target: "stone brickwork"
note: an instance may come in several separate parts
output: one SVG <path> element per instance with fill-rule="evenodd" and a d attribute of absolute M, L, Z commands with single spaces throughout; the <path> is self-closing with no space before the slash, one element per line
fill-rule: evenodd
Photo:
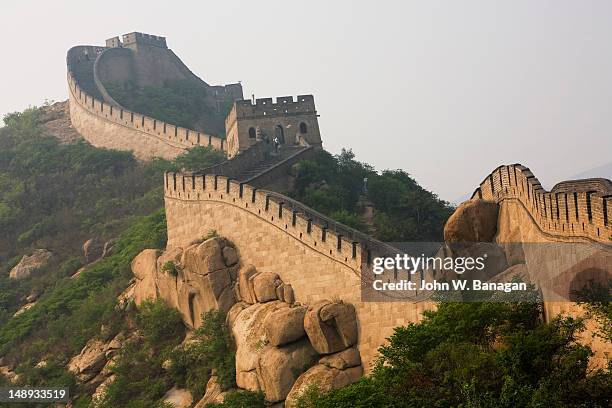
<path fill-rule="evenodd" d="M 392 334 L 394 327 L 417 321 L 423 310 L 433 307 L 429 302 L 412 303 L 390 302 L 362 302 L 360 289 L 362 269 L 368 267 L 369 250 L 375 250 L 376 241 L 360 235 L 347 236 L 352 233 L 349 228 L 329 221 L 325 228 L 325 220 L 315 211 L 310 214 L 289 210 L 290 199 L 235 182 L 220 176 L 167 173 L 165 181 L 165 197 L 168 228 L 168 249 L 182 247 L 214 230 L 220 235 L 226 237 L 238 248 L 242 262 L 256 266 L 258 271 L 277 273 L 285 282 L 291 282 L 298 302 L 309 304 L 326 299 L 331 300 L 338 299 L 355 304 L 359 326 L 358 347 L 365 363 L 366 371 L 375 358 L 378 347 Z"/>
<path fill-rule="evenodd" d="M 204 132 L 188 129 L 128 110 L 115 101 L 106 91 L 103 82 L 122 82 L 136 73 L 138 81 L 144 81 L 143 85 L 163 82 L 165 75 L 172 79 L 191 78 L 207 91 L 210 108 L 219 111 L 221 103 L 227 100 L 239 99 L 243 96 L 241 84 L 232 84 L 224 86 L 210 86 L 192 73 L 166 45 L 165 38 L 141 33 L 131 33 L 123 36 L 123 44 L 117 36 L 106 41 L 106 47 L 90 46 L 77 46 L 70 49 L 67 56 L 68 78 L 71 120 L 75 129 L 89 142 L 98 147 L 133 151 L 137 158 L 145 160 L 155 157 L 170 159 L 195 146 L 210 146 L 217 150 L 226 152 L 225 139 L 217 136 L 217 132 Z M 224 130 L 223 118 L 220 118 L 219 134 Z M 127 46 L 138 45 L 140 49 Z M 160 65 L 155 69 L 155 64 Z"/>
<path fill-rule="evenodd" d="M 609 243 L 612 236 L 612 181 L 605 179 L 593 179 L 563 182 L 558 184 L 550 191 L 546 191 L 541 185 L 539 181 L 528 168 L 519 164 L 500 166 L 487 176 L 471 197 L 499 201 L 517 200 L 533 219 L 543 233 L 559 239 L 584 239 Z"/>
<path fill-rule="evenodd" d="M 69 73 L 68 78 L 71 121 L 75 129 L 88 141 L 94 146 L 113 149 L 133 151 L 137 159 L 146 160 L 156 157 L 172 159 L 190 148 L 197 146 L 210 146 L 217 150 L 224 151 L 226 145 L 224 139 L 170 124 L 127 110 L 116 107 L 93 97 L 82 90 Z"/>
<path fill-rule="evenodd" d="M 296 100 L 292 96 L 276 97 L 276 102 L 271 98 L 256 99 L 255 104 L 250 100 L 240 100 L 235 102 L 225 121 L 229 155 L 232 156 L 254 144 L 258 138 L 263 137 L 272 140 L 278 136 L 283 144 L 292 145 L 305 144 L 318 147 L 322 145 L 314 99 L 313 95 L 299 95 Z"/>

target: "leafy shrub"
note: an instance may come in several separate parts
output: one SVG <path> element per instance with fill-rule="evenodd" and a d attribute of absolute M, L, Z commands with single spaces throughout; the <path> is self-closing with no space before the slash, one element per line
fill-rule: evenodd
<path fill-rule="evenodd" d="M 387 345 L 379 348 L 380 358 L 371 376 L 345 388 L 325 393 L 310 388 L 301 398 L 300 407 L 420 407 L 425 406 L 516 407 L 569 406 L 608 407 L 612 399 L 612 375 L 609 370 L 588 370 L 588 364 L 591 353 L 589 348 L 577 342 L 577 336 L 584 328 L 583 321 L 570 318 L 558 318 L 549 323 L 542 323 L 540 303 L 441 303 L 436 311 L 425 312 L 423 321 L 396 328 Z"/>
<path fill-rule="evenodd" d="M 168 307 L 163 300 L 155 300 L 157 301 L 145 300 L 139 307 L 136 317 L 136 321 L 138 326 L 142 331 L 145 338 L 150 345 L 156 349 L 177 345 L 181 341 L 184 336 L 185 328 L 183 324 L 180 312 L 176 309 Z"/>
<path fill-rule="evenodd" d="M 266 406 L 263 392 L 239 391 L 231 392 L 225 395 L 223 403 L 219 403 L 207 404 L 204 408 L 265 408 Z"/>
<path fill-rule="evenodd" d="M 414 179 L 401 170 L 388 170 L 378 173 L 370 165 L 356 161 L 352 152 L 344 149 L 340 155 L 334 156 L 324 151 L 317 151 L 312 158 L 299 163 L 295 185 L 294 198 L 344 224 L 374 235 L 378 239 L 386 241 L 441 240 L 443 236 L 443 225 L 452 212 L 452 207 L 446 202 L 439 200 L 436 195 L 420 187 Z M 368 226 L 362 215 L 363 210 L 358 205 L 362 197 L 374 203 L 375 213 L 372 225 Z M 363 185 L 367 177 L 367 186 Z"/>
<path fill-rule="evenodd" d="M 178 276 L 178 271 L 176 265 L 171 261 L 166 261 L 162 267 L 162 271 L 166 272 L 175 277 Z"/>
<path fill-rule="evenodd" d="M 170 372 L 175 382 L 181 386 L 188 388 L 195 397 L 200 397 L 204 394 L 206 383 L 214 371 L 218 382 L 224 390 L 235 387 L 235 356 L 232 338 L 225 323 L 226 319 L 222 311 L 212 310 L 202 315 L 202 326 L 195 331 L 193 336 L 185 346 L 175 349 L 171 355 L 171 368 Z"/>

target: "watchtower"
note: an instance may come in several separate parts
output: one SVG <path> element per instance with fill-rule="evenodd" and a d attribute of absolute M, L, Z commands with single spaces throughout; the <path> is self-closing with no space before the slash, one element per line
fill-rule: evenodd
<path fill-rule="evenodd" d="M 225 120 L 228 151 L 229 155 L 233 156 L 244 150 L 260 139 L 267 139 L 271 141 L 277 138 L 280 144 L 291 145 L 307 144 L 317 146 L 322 145 L 318 122 L 318 118 L 313 95 L 299 95 L 296 100 L 291 96 L 277 97 L 275 103 L 271 97 L 253 100 L 241 100 L 235 101 L 231 110 Z"/>

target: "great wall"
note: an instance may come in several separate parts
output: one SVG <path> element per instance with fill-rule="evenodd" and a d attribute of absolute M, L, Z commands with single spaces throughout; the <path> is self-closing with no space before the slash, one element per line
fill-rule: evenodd
<path fill-rule="evenodd" d="M 394 252 L 394 248 L 339 223 L 275 191 L 284 191 L 288 189 L 287 174 L 292 165 L 322 146 L 313 96 L 284 97 L 273 99 L 242 100 L 242 89 L 225 121 L 226 138 L 190 129 L 186 129 L 129 111 L 115 102 L 106 91 L 96 72 L 101 60 L 116 53 L 121 60 L 133 42 L 143 49 L 152 45 L 136 33 L 125 36 L 123 46 L 118 38 L 107 41 L 107 47 L 79 46 L 68 51 L 68 81 L 70 97 L 70 114 L 73 125 L 94 146 L 132 151 L 140 160 L 158 157 L 171 158 L 194 146 L 210 146 L 225 153 L 229 159 L 225 162 L 202 171 L 167 173 L 163 182 L 168 232 L 168 249 L 186 247 L 212 230 L 231 241 L 239 251 L 242 263 L 255 265 L 258 271 L 273 273 L 293 286 L 296 301 L 309 305 L 325 299 L 336 299 L 355 305 L 358 328 L 358 348 L 365 364 L 374 361 L 377 349 L 393 331 L 394 327 L 418 321 L 422 312 L 434 306 L 430 301 L 409 302 L 369 301 L 362 299 L 363 276 L 371 271 L 371 257 Z M 486 177 L 471 198 L 494 201 L 500 206 L 495 242 L 592 242 L 607 251 L 611 250 L 612 224 L 612 181 L 605 179 L 593 179 L 558 183 L 551 191 L 545 191 L 529 169 L 518 164 L 499 167 Z M 547 318 L 565 311 L 580 313 L 573 304 L 546 303 Z M 284 144 L 279 155 L 274 155 L 268 138 L 280 129 Z M 151 36 L 155 47 L 165 48 L 165 38 Z M 295 138 L 284 133 L 289 129 L 296 129 Z"/>

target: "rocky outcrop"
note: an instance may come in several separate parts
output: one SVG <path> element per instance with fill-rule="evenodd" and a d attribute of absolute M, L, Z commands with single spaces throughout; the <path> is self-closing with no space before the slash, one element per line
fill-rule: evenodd
<path fill-rule="evenodd" d="M 354 306 L 352 305 L 339 302 L 333 303 L 326 301 L 321 301 L 309 307 L 304 320 L 304 327 L 310 341 L 317 352 L 324 354 L 334 353 L 345 349 L 353 345 L 357 342 L 357 321 Z"/>
<path fill-rule="evenodd" d="M 284 308 L 269 314 L 264 321 L 265 334 L 268 341 L 272 346 L 279 346 L 290 343 L 304 337 L 306 333 L 304 329 L 304 319 L 306 312 L 306 308 L 300 306 L 289 308 Z"/>
<path fill-rule="evenodd" d="M 499 208 L 498 204 L 492 201 L 473 199 L 460 204 L 455 211 L 449 218 L 444 227 L 444 240 L 449 243 L 460 242 L 492 242 L 497 230 L 497 224 Z"/>
<path fill-rule="evenodd" d="M 359 353 L 354 347 L 341 352 L 321 358 L 318 363 L 299 376 L 295 382 L 286 398 L 285 405 L 286 408 L 298 408 L 296 401 L 310 386 L 315 386 L 322 392 L 327 392 L 347 386 L 359 380 L 363 374 L 363 370 Z"/>
<path fill-rule="evenodd" d="M 157 250 L 149 249 L 140 253 L 132 262 L 132 270 L 136 279 L 134 294 L 137 305 L 147 299 L 163 298 L 170 306 L 177 308 L 182 314 L 183 319 L 188 326 L 196 328 L 200 326 L 202 313 L 216 308 L 227 313 L 236 301 L 234 290 L 234 284 L 237 278 L 238 262 L 235 248 L 226 240 L 215 237 L 202 242 L 195 243 L 184 249 L 176 248 L 159 254 Z"/>
<path fill-rule="evenodd" d="M 285 399 L 294 383 L 300 374 L 305 371 L 316 362 L 318 358 L 318 354 L 307 339 L 305 339 L 280 347 L 266 347 L 260 356 L 257 369 L 258 376 L 261 380 L 262 387 L 267 401 L 272 402 L 277 402 Z"/>
<path fill-rule="evenodd" d="M 205 394 L 201 400 L 193 408 L 205 408 L 208 404 L 221 403 L 223 402 L 226 392 L 223 391 L 220 385 L 217 381 L 217 376 L 212 375 L 207 383 Z"/>
<path fill-rule="evenodd" d="M 292 390 L 300 375 L 322 365 L 302 380 L 300 384 L 310 383 L 312 378 L 319 380 L 324 379 L 329 388 L 349 384 L 359 378 L 363 372 L 360 356 L 356 348 L 350 348 L 357 342 L 357 322 L 353 305 L 340 302 L 321 301 L 309 307 L 295 303 L 292 285 L 283 282 L 278 275 L 270 273 L 260 273 L 253 266 L 247 265 L 239 269 L 236 292 L 240 302 L 235 304 L 228 313 L 228 322 L 236 344 L 236 380 L 238 387 L 252 391 L 263 391 L 268 403 L 282 403 Z M 326 357 L 321 358 L 321 354 L 337 353 Z M 302 391 L 296 390 L 295 395 Z"/>
<path fill-rule="evenodd" d="M 186 324 L 195 328 L 199 327 L 201 313 L 215 308 L 226 312 L 228 325 L 236 346 L 236 383 L 239 389 L 263 392 L 268 403 L 282 404 L 300 376 L 313 367 L 322 366 L 300 383 L 306 384 L 310 378 L 323 379 L 333 387 L 352 382 L 363 373 L 358 351 L 353 347 L 357 341 L 357 320 L 353 305 L 340 302 L 321 301 L 309 308 L 296 302 L 291 284 L 283 282 L 278 274 L 264 271 L 260 272 L 253 265 L 241 265 L 236 248 L 224 238 L 215 237 L 205 241 L 192 243 L 187 248 L 172 248 L 162 253 L 152 249 L 142 251 L 133 261 L 131 266 L 135 279 L 132 296 L 137 304 L 149 298 L 160 298 L 180 311 Z M 199 407 L 209 403 L 222 401 L 224 392 L 212 377 L 207 386 L 206 395 L 195 405 Z M 330 354 L 329 358 L 322 358 L 321 354 Z"/>
<path fill-rule="evenodd" d="M 21 261 L 14 267 L 10 270 L 9 277 L 12 279 L 18 280 L 26 278 L 36 271 L 47 265 L 52 256 L 51 252 L 45 249 L 36 249 L 31 255 L 22 257 Z"/>
<path fill-rule="evenodd" d="M 68 370 L 73 373 L 80 382 L 86 382 L 98 375 L 107 362 L 106 353 L 106 346 L 102 341 L 95 339 L 91 339 L 85 346 L 78 355 L 71 359 L 67 366 Z"/>

